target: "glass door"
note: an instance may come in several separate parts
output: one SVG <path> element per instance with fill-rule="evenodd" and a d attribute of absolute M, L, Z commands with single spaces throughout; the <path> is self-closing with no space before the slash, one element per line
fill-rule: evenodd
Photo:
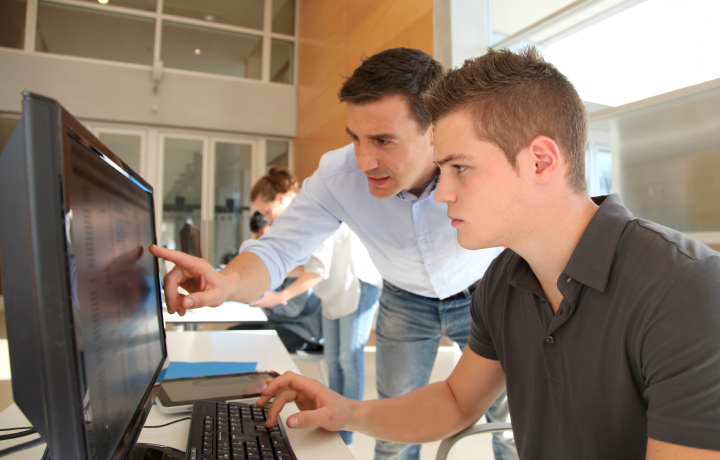
<path fill-rule="evenodd" d="M 94 132 L 98 139 L 142 177 L 145 178 L 147 173 L 145 166 L 145 132 L 127 131 L 97 127 Z"/>
<path fill-rule="evenodd" d="M 162 199 L 159 223 L 159 245 L 202 257 L 217 268 L 225 264 L 237 254 L 242 241 L 250 237 L 249 225 L 251 204 L 250 193 L 254 180 L 256 141 L 233 136 L 221 137 L 208 134 L 194 136 L 181 133 L 159 133 L 160 157 L 158 161 L 159 183 L 155 190 L 162 190 L 158 197 Z"/>
<path fill-rule="evenodd" d="M 241 242 L 250 237 L 249 222 L 251 216 L 250 209 L 251 205 L 250 192 L 253 185 L 253 144 L 249 142 L 241 142 L 222 139 L 213 139 L 213 161 L 212 194 L 213 199 L 211 220 L 213 241 L 212 242 L 213 252 L 210 261 L 216 267 L 227 264 L 238 252 Z"/>
<path fill-rule="evenodd" d="M 201 225 L 201 211 L 203 183 L 203 171 L 207 169 L 203 163 L 206 158 L 205 149 L 207 144 L 205 139 L 166 135 L 161 137 L 162 179 L 160 196 L 162 200 L 162 219 L 160 225 L 160 245 L 171 249 L 178 250 L 202 257 L 206 257 L 208 247 L 204 240 Z"/>

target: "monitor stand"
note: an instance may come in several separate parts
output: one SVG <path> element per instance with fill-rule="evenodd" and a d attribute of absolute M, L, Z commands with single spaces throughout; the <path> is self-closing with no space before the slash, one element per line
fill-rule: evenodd
<path fill-rule="evenodd" d="M 185 460 L 185 453 L 177 449 L 171 447 L 140 443 L 139 443 L 133 448 L 131 455 L 128 460 Z M 47 447 L 41 460 L 51 460 L 49 450 Z"/>
<path fill-rule="evenodd" d="M 182 451 L 171 447 L 142 443 L 138 443 L 133 449 L 131 456 L 128 460 L 185 460 L 185 453 Z"/>

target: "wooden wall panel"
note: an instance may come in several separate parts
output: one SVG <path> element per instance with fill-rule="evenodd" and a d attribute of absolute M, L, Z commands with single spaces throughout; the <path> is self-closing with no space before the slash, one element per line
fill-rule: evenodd
<path fill-rule="evenodd" d="M 399 46 L 421 49 L 433 55 L 433 0 L 299 0 L 297 134 L 294 140 L 294 171 L 301 180 L 314 172 L 323 153 L 348 144 L 349 139 L 346 133 L 345 107 L 337 100 L 337 93 L 344 80 L 343 76 L 349 76 L 360 64 L 360 56 L 369 56 L 388 48 Z"/>

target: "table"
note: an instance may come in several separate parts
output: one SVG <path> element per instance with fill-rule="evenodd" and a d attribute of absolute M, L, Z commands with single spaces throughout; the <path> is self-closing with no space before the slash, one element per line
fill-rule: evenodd
<path fill-rule="evenodd" d="M 220 331 L 198 332 L 167 332 L 168 353 L 171 361 L 201 362 L 206 361 L 256 362 L 258 371 L 273 370 L 281 374 L 287 371 L 300 372 L 273 330 L 266 331 Z M 353 460 L 353 456 L 338 434 L 317 428 L 287 429 L 288 439 L 299 460 Z M 146 428 L 142 430 L 138 442 L 166 445 L 185 451 L 189 421 L 183 421 L 166 427 L 152 429 Z M 0 427 L 28 426 L 28 421 L 14 404 L 0 414 Z M 154 405 L 145 423 L 146 426 L 160 425 L 187 416 L 187 414 L 169 415 L 163 414 Z M 44 445 L 7 457 L 14 460 L 39 460 L 44 450 Z M 289 415 L 298 412 L 295 404 L 288 404 L 280 414 L 284 422 Z M 29 437 L 0 442 L 0 449 L 32 439 Z"/>
<path fill-rule="evenodd" d="M 197 323 L 262 323 L 267 321 L 267 317 L 261 307 L 252 307 L 243 303 L 228 301 L 217 307 L 205 307 L 187 310 L 186 314 L 183 316 L 176 314 L 168 314 L 165 306 L 163 306 L 163 319 L 166 324 L 184 325 L 187 330 L 197 330 Z"/>

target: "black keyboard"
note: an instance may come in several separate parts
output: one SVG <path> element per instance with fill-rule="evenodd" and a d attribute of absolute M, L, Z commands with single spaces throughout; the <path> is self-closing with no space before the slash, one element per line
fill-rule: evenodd
<path fill-rule="evenodd" d="M 220 402 L 197 400 L 194 404 L 186 452 L 186 460 L 298 460 L 288 442 L 283 424 L 279 418 L 276 425 L 269 429 L 264 427 L 268 408 L 260 408 L 255 405 L 233 402 Z"/>

